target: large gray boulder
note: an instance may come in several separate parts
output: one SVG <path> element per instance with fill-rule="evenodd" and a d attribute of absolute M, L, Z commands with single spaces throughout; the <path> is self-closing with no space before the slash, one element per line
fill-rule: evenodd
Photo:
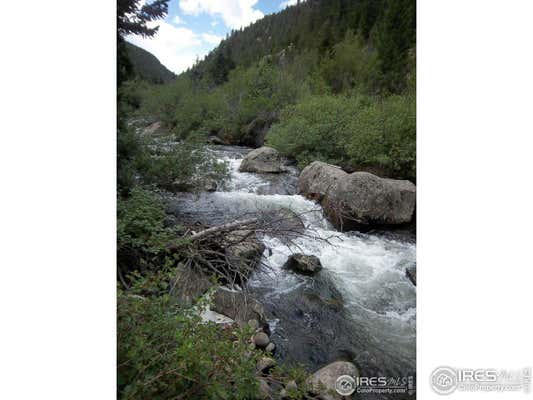
<path fill-rule="evenodd" d="M 344 398 L 336 392 L 335 387 L 336 380 L 343 375 L 347 375 L 355 379 L 355 378 L 359 376 L 359 372 L 357 368 L 353 363 L 345 361 L 336 361 L 320 369 L 308 378 L 307 383 L 312 393 L 319 395 L 322 400 L 340 400 Z"/>
<path fill-rule="evenodd" d="M 283 161 L 278 151 L 270 147 L 263 146 L 252 151 L 245 156 L 239 168 L 239 172 L 268 173 L 277 173 L 284 172 Z"/>
<path fill-rule="evenodd" d="M 299 179 L 299 192 L 307 197 L 320 201 L 328 218 L 337 228 L 347 230 L 363 226 L 389 226 L 405 224 L 411 222 L 414 213 L 416 200 L 416 186 L 408 180 L 397 180 L 382 178 L 367 172 L 356 172 L 349 174 L 343 171 L 338 167 L 321 162 L 315 161 L 303 170 Z"/>
<path fill-rule="evenodd" d="M 319 258 L 315 256 L 311 255 L 306 255 L 298 253 L 290 255 L 287 261 L 284 265 L 284 267 L 303 274 L 312 275 L 321 270 L 322 269 L 322 265 Z"/>
<path fill-rule="evenodd" d="M 330 193 L 336 190 L 336 187 L 339 181 L 347 175 L 340 167 L 317 161 L 315 161 L 304 168 L 304 169 L 300 175 L 298 183 L 298 189 L 300 193 L 316 200 L 321 201 Z"/>

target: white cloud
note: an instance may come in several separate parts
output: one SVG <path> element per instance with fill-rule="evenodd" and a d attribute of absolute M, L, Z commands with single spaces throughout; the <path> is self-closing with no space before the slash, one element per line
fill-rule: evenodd
<path fill-rule="evenodd" d="M 279 6 L 280 9 L 283 9 L 289 6 L 292 6 L 297 4 L 297 0 L 285 0 L 284 2 L 283 0 Z M 306 0 L 302 0 L 299 2 L 303 2 Z"/>
<path fill-rule="evenodd" d="M 175 15 L 172 20 L 173 23 L 177 25 L 184 24 L 184 21 L 181 19 L 179 15 Z"/>
<path fill-rule="evenodd" d="M 206 46 L 204 37 L 185 27 L 177 27 L 166 22 L 156 22 L 149 25 L 154 26 L 159 25 L 158 33 L 152 38 L 143 38 L 139 36 L 131 35 L 127 37 L 128 41 L 148 51 L 158 58 L 160 62 L 172 71 L 176 73 L 182 72 L 193 65 L 197 58 L 203 58 L 209 51 L 211 46 Z"/>
<path fill-rule="evenodd" d="M 259 9 L 254 8 L 258 0 L 180 0 L 179 7 L 185 14 L 197 16 L 203 12 L 215 17 L 220 15 L 226 26 L 233 29 L 237 29 L 248 25 L 265 16 Z"/>
<path fill-rule="evenodd" d="M 218 36 L 218 35 L 207 33 L 203 33 L 202 35 L 202 39 L 209 44 L 214 45 L 218 45 L 223 38 L 222 36 Z"/>

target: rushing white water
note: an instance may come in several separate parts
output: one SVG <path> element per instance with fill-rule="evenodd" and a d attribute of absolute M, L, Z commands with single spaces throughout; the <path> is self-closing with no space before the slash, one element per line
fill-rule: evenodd
<path fill-rule="evenodd" d="M 360 363 L 377 364 L 398 364 L 397 370 L 414 369 L 415 361 L 415 326 L 416 316 L 415 289 L 405 276 L 405 267 L 416 263 L 415 246 L 412 240 L 402 240 L 382 234 L 367 234 L 356 232 L 341 233 L 333 229 L 324 216 L 320 205 L 295 194 L 297 179 L 296 174 L 263 175 L 239 172 L 238 168 L 246 151 L 238 148 L 222 148 L 215 151 L 217 157 L 227 162 L 230 168 L 231 180 L 224 191 L 204 194 L 193 201 L 187 199 L 179 204 L 180 212 L 207 215 L 211 223 L 223 217 L 232 218 L 259 211 L 269 211 L 287 208 L 300 215 L 306 228 L 304 234 L 296 239 L 289 245 L 279 238 L 266 236 L 261 238 L 268 250 L 263 254 L 263 262 L 268 268 L 262 268 L 252 276 L 248 284 L 252 291 L 256 291 L 277 315 L 285 314 L 279 309 L 290 306 L 283 303 L 291 294 L 316 283 L 316 278 L 298 275 L 282 268 L 291 253 L 301 253 L 318 256 L 323 266 L 322 277 L 326 277 L 341 295 L 344 308 L 353 324 L 346 329 L 357 337 L 345 347 L 353 347 L 349 351 L 359 352 L 363 351 L 371 354 Z M 272 318 L 271 329 L 275 332 L 279 332 L 281 340 L 302 336 L 312 324 L 309 320 L 301 333 L 286 331 L 296 329 L 287 325 L 287 318 Z M 284 194 L 271 194 L 273 189 Z M 387 356 L 375 355 L 383 353 Z"/>

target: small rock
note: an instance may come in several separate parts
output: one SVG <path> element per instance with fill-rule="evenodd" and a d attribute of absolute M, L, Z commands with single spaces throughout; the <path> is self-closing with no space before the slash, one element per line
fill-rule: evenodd
<path fill-rule="evenodd" d="M 289 396 L 286 390 L 285 389 L 281 389 L 280 392 L 280 398 L 283 399 L 288 399 L 289 397 Z"/>
<path fill-rule="evenodd" d="M 407 268 L 406 269 L 406 275 L 409 280 L 416 286 L 416 266 L 411 266 Z"/>
<path fill-rule="evenodd" d="M 256 319 L 252 319 L 248 321 L 248 326 L 254 331 L 258 329 L 259 327 L 259 323 Z"/>
<path fill-rule="evenodd" d="M 266 333 L 262 332 L 257 332 L 253 337 L 253 342 L 257 347 L 264 348 L 268 345 L 270 341 L 268 336 Z"/>
<path fill-rule="evenodd" d="M 297 253 L 290 256 L 284 266 L 286 268 L 294 270 L 294 271 L 306 274 L 313 274 L 321 270 L 322 266 L 320 261 L 318 257 L 311 255 L 306 255 Z"/>
<path fill-rule="evenodd" d="M 289 390 L 294 391 L 298 390 L 298 387 L 295 381 L 294 380 L 290 380 L 285 386 L 286 389 Z"/>
<path fill-rule="evenodd" d="M 255 342 L 254 344 L 253 342 L 249 344 L 249 350 L 253 351 L 254 349 L 255 351 L 256 347 Z"/>
<path fill-rule="evenodd" d="M 216 181 L 212 180 L 209 180 L 204 183 L 204 187 L 205 191 L 210 192 L 214 192 L 216 191 L 218 186 Z"/>
<path fill-rule="evenodd" d="M 259 383 L 258 396 L 259 399 L 271 399 L 271 391 L 270 387 L 266 381 L 266 380 L 259 378 L 258 379 Z"/>
<path fill-rule="evenodd" d="M 275 344 L 272 342 L 271 342 L 266 346 L 265 351 L 269 353 L 273 353 L 273 352 L 275 349 Z"/>
<path fill-rule="evenodd" d="M 258 372 L 265 372 L 276 365 L 276 361 L 273 359 L 269 357 L 262 357 L 258 362 L 256 366 L 256 368 Z"/>

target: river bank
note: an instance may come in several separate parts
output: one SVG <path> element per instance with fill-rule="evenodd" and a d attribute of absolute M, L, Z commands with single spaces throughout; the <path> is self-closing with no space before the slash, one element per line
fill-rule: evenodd
<path fill-rule="evenodd" d="M 415 265 L 415 235 L 407 231 L 338 232 L 327 220 L 320 205 L 297 194 L 298 170 L 291 166 L 282 174 L 258 174 L 238 171 L 243 158 L 252 149 L 232 146 L 209 146 L 216 158 L 227 163 L 230 170 L 230 182 L 214 191 L 197 194 L 181 193 L 166 195 L 167 211 L 179 221 L 213 226 L 232 221 L 257 212 L 289 209 L 300 216 L 305 226 L 305 234 L 296 238 L 289 245 L 278 237 L 264 235 L 259 238 L 266 248 L 261 259 L 261 266 L 248 279 L 246 290 L 264 306 L 272 340 L 276 346 L 275 358 L 288 364 L 302 364 L 311 372 L 335 360 L 346 360 L 355 363 L 363 376 L 415 376 L 416 346 L 416 301 L 415 288 L 405 275 L 406 268 Z M 314 276 L 304 276 L 282 268 L 289 256 L 296 252 L 318 256 L 324 269 Z"/>

